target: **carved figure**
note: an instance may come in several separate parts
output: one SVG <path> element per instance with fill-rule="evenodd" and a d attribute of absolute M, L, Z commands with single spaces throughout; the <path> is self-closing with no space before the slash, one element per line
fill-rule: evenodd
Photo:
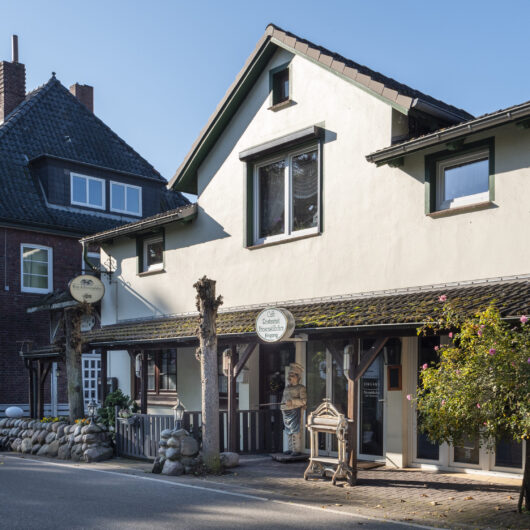
<path fill-rule="evenodd" d="M 306 388 L 301 382 L 303 367 L 297 363 L 291 363 L 289 367 L 288 378 L 288 383 L 284 390 L 282 400 L 281 408 L 283 416 L 284 425 L 284 429 L 288 437 L 288 450 L 284 453 L 293 456 L 299 456 L 301 449 L 301 428 L 302 414 L 307 402 L 307 395 Z"/>

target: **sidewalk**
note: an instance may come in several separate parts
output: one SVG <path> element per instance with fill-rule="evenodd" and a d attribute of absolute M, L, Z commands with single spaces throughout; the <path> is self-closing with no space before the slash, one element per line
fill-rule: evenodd
<path fill-rule="evenodd" d="M 190 476 L 172 477 L 151 475 L 162 480 L 189 481 L 193 484 L 259 495 L 280 500 L 408 523 L 455 529 L 465 528 L 530 529 L 530 513 L 517 514 L 516 509 L 519 492 L 519 480 L 490 478 L 486 481 L 463 474 L 430 473 L 414 469 L 398 470 L 383 467 L 358 471 L 358 485 L 352 487 L 340 481 L 337 486 L 332 486 L 329 480 L 316 479 L 303 481 L 303 473 L 306 463 L 281 464 L 264 455 L 242 457 L 240 466 L 221 476 L 194 477 Z M 152 463 L 119 458 L 96 464 L 80 464 L 80 466 L 143 476 L 150 472 Z"/>

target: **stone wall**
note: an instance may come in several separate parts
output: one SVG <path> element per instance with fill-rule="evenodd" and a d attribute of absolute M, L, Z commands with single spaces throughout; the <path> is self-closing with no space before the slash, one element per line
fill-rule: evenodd
<path fill-rule="evenodd" d="M 58 421 L 54 422 L 43 422 L 39 420 L 2 418 L 0 422 L 0 450 L 10 450 L 27 454 L 34 454 L 41 456 L 55 457 L 60 459 L 77 461 L 94 462 L 112 458 L 114 454 L 111 435 L 106 426 L 100 423 L 96 424 L 75 424 L 71 425 L 65 422 Z"/>

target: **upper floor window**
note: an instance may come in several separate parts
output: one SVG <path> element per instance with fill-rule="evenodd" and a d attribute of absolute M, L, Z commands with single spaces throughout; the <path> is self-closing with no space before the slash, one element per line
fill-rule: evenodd
<path fill-rule="evenodd" d="M 452 208 L 487 201 L 489 197 L 489 153 L 487 149 L 477 152 L 471 153 L 438 162 L 437 167 L 437 180 L 436 201 L 438 210 Z"/>
<path fill-rule="evenodd" d="M 21 291 L 31 293 L 48 293 L 53 290 L 52 273 L 52 248 L 37 245 L 27 244 L 21 244 Z"/>
<path fill-rule="evenodd" d="M 71 173 L 71 204 L 85 206 L 93 208 L 104 209 L 105 207 L 105 181 L 101 179 L 74 173 Z"/>
<path fill-rule="evenodd" d="M 111 211 L 130 214 L 140 216 L 142 212 L 142 190 L 140 187 L 116 182 L 111 182 L 110 186 L 111 192 L 111 202 L 110 207 Z"/>
<path fill-rule="evenodd" d="M 254 211 L 255 215 L 254 224 L 255 229 L 254 240 L 255 244 L 272 242 L 289 237 L 317 233 L 319 228 L 319 150 L 317 146 L 289 153 L 255 166 L 254 175 Z"/>
<path fill-rule="evenodd" d="M 143 241 L 143 272 L 150 272 L 164 269 L 163 268 L 163 261 L 164 243 L 162 234 L 154 237 L 145 239 Z"/>
<path fill-rule="evenodd" d="M 454 145 L 448 150 L 426 156 L 426 172 L 427 198 L 426 213 L 435 215 L 438 211 L 441 215 L 458 211 L 488 207 L 494 199 L 494 139 L 490 138 L 469 144 L 461 145 Z"/>
<path fill-rule="evenodd" d="M 286 63 L 275 68 L 269 71 L 270 103 L 270 110 L 278 110 L 287 106 L 291 103 L 291 97 L 292 85 L 291 72 L 289 63 Z"/>

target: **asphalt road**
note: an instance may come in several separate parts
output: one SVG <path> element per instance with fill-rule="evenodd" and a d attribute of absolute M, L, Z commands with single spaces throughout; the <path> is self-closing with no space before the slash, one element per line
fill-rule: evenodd
<path fill-rule="evenodd" d="M 213 528 L 217 529 L 326 528 L 349 528 L 361 525 L 363 529 L 403 529 L 411 526 L 363 518 L 335 510 L 275 500 L 239 490 L 217 489 L 207 484 L 203 485 L 185 477 L 168 481 L 149 474 L 145 476 L 129 475 L 111 471 L 101 471 L 61 464 L 6 456 L 0 458 L 0 528 L 5 529 L 135 529 L 171 528 L 192 529 Z"/>

